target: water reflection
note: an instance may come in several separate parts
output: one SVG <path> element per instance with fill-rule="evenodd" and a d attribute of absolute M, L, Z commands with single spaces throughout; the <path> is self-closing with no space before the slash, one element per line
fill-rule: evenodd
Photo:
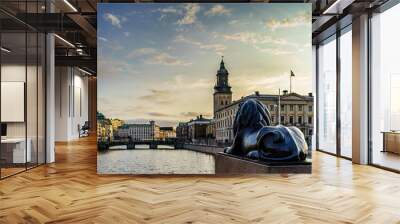
<path fill-rule="evenodd" d="M 215 161 L 214 156 L 208 154 L 182 149 L 169 149 L 163 146 L 161 149 L 148 149 L 141 147 L 131 150 L 120 150 L 111 149 L 105 152 L 98 152 L 97 171 L 100 174 L 215 174 Z"/>

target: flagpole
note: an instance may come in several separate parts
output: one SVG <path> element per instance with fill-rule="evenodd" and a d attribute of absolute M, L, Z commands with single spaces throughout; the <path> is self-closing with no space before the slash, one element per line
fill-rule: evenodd
<path fill-rule="evenodd" d="M 294 77 L 295 76 L 292 70 L 290 70 L 290 86 L 289 93 L 292 93 L 292 77 Z"/>
<path fill-rule="evenodd" d="M 280 89 L 279 87 L 278 94 L 278 115 L 277 120 L 278 118 L 278 122 L 279 126 L 281 121 L 280 119 L 281 115 L 281 105 L 279 104 L 281 104 L 280 100 L 280 96 L 281 92 L 280 94 Z"/>

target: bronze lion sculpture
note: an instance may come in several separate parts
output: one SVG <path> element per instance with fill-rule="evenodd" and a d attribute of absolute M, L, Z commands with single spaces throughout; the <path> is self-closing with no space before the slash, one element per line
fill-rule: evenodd
<path fill-rule="evenodd" d="M 302 161 L 306 158 L 308 146 L 302 132 L 296 127 L 286 127 L 281 125 L 271 126 L 271 116 L 269 111 L 264 104 L 257 100 L 253 99 L 249 99 L 240 104 L 234 121 L 233 128 L 234 140 L 231 146 L 224 150 L 225 153 L 268 162 L 277 162 Z"/>

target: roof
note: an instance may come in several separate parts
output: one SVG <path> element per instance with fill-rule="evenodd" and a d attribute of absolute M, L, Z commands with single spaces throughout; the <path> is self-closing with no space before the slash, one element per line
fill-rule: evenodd
<path fill-rule="evenodd" d="M 124 129 L 126 129 L 132 127 L 139 127 L 152 126 L 148 123 L 149 124 L 136 124 L 130 123 L 132 124 L 124 124 L 119 128 Z"/>

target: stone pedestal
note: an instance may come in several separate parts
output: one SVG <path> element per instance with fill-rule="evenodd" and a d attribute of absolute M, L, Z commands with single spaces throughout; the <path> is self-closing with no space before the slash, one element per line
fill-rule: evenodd
<path fill-rule="evenodd" d="M 299 162 L 276 162 L 268 163 L 235 156 L 223 153 L 217 153 L 215 156 L 215 170 L 216 174 L 253 174 L 282 173 L 303 173 L 310 174 L 312 171 L 312 166 L 311 161 L 308 160 Z"/>

